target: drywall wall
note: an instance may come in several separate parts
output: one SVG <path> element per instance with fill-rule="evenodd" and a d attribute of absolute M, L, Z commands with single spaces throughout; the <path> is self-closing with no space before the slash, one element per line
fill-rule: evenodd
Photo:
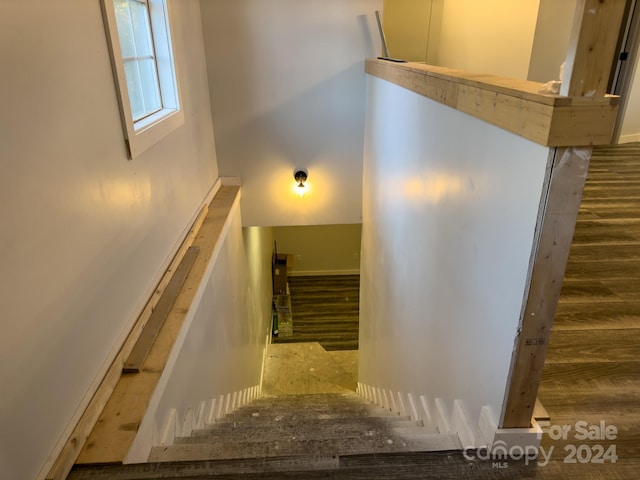
<path fill-rule="evenodd" d="M 619 143 L 637 142 L 640 141 L 640 75 L 638 75 L 638 64 L 640 59 L 637 59 L 635 71 L 633 74 L 633 79 L 625 106 L 624 116 L 622 120 L 622 124 L 620 130 Z M 638 54 L 640 56 L 640 48 Z"/>
<path fill-rule="evenodd" d="M 159 445 L 166 427 L 173 428 L 178 435 L 183 431 L 190 432 L 202 405 L 210 406 L 212 400 L 260 385 L 264 354 L 271 325 L 271 284 L 270 280 L 272 240 L 269 229 L 248 230 L 243 234 L 239 202 L 236 202 L 225 225 L 222 242 L 212 256 L 197 304 L 187 317 L 140 427 L 130 457 L 130 461 L 146 462 L 151 445 Z"/>
<path fill-rule="evenodd" d="M 112 72 L 99 2 L 26 0 L 0 3 L 0 47 L 3 66 L 0 121 L 0 219 L 0 255 L 2 266 L 0 358 L 0 479 L 35 479 L 96 379 L 100 378 L 107 361 L 153 290 L 164 266 L 218 176 L 212 129 L 198 0 L 171 2 L 171 15 L 185 124 L 135 160 L 127 160 Z"/>
<path fill-rule="evenodd" d="M 523 297 L 548 154 L 548 149 L 385 81 L 371 76 L 368 80 L 368 104 L 365 140 L 360 316 L 360 382 L 367 385 L 444 400 L 450 410 L 454 400 L 462 400 L 476 425 L 482 406 L 488 405 L 499 419 Z"/>
<path fill-rule="evenodd" d="M 242 211 L 245 225 L 271 226 L 361 223 L 361 183 L 364 122 L 364 58 L 379 55 L 380 49 L 374 11 L 382 8 L 382 0 L 217 0 L 201 2 L 211 98 L 211 106 L 216 135 L 217 152 L 221 175 L 242 177 L 243 187 Z M 295 196 L 293 175 L 295 167 L 303 167 L 309 170 L 308 193 L 303 199 Z"/>
<path fill-rule="evenodd" d="M 432 30 L 433 0 L 384 0 L 383 11 L 383 21 L 385 36 L 391 57 L 398 58 L 414 62 L 428 62 L 427 51 L 434 50 L 435 46 L 430 44 Z M 435 18 L 433 24 L 437 26 L 440 18 Z M 435 4 L 441 4 L 437 0 Z"/>
<path fill-rule="evenodd" d="M 452 68 L 516 78 L 527 79 L 538 10 L 539 0 L 484 0 L 480 2 L 476 0 L 441 0 L 443 5 L 437 54 L 431 54 L 435 64 Z"/>
<path fill-rule="evenodd" d="M 343 224 L 337 225 L 273 227 L 273 237 L 277 243 L 278 253 L 287 253 L 291 262 L 287 266 L 289 275 L 317 275 L 354 274 L 359 273 L 361 237 L 361 224 Z"/>
<path fill-rule="evenodd" d="M 243 235 L 248 267 L 250 310 L 249 315 L 250 319 L 266 318 L 270 330 L 273 296 L 272 273 L 272 260 L 274 240 L 274 233 L 271 227 L 244 227 Z"/>
<path fill-rule="evenodd" d="M 576 0 L 540 0 L 538 14 L 527 79 L 533 81 L 545 83 L 552 80 L 560 80 L 559 76 L 560 67 L 566 58 L 577 2 Z"/>

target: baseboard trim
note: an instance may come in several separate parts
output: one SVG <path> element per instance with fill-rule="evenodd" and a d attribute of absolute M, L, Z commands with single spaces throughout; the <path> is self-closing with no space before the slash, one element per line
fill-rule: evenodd
<path fill-rule="evenodd" d="M 158 446 L 168 447 L 174 444 L 177 438 L 188 437 L 195 431 L 212 426 L 225 416 L 238 410 L 258 397 L 259 386 L 255 385 L 239 391 L 230 392 L 219 397 L 201 401 L 198 405 L 198 414 L 194 416 L 194 411 L 191 407 L 186 409 L 182 422 L 180 422 L 176 408 L 170 409 L 162 428 L 161 434 L 157 440 L 153 440 L 148 448 L 132 454 L 126 463 L 142 463 L 146 462 L 151 448 Z"/>
<path fill-rule="evenodd" d="M 497 421 L 491 410 L 488 406 L 484 406 L 481 410 L 480 419 L 478 424 L 480 433 L 484 438 L 487 448 L 496 455 L 502 455 L 506 456 L 514 447 L 528 456 L 534 456 L 538 451 L 543 432 L 542 429 L 534 419 L 531 419 L 531 428 L 507 428 L 509 429 L 498 428 Z"/>
<path fill-rule="evenodd" d="M 635 133 L 637 134 L 632 134 L 620 135 L 618 142 L 619 144 L 636 142 L 640 142 L 640 133 Z"/>
<path fill-rule="evenodd" d="M 530 457 L 538 449 L 542 435 L 542 429 L 533 418 L 531 429 L 499 429 L 492 409 L 488 406 L 482 406 L 477 425 L 470 417 L 464 401 L 460 399 L 452 400 L 450 413 L 446 400 L 442 398 L 435 398 L 431 401 L 428 396 L 411 393 L 394 392 L 391 390 L 358 382 L 356 393 L 367 401 L 402 416 L 409 416 L 413 421 L 422 422 L 422 427 L 435 428 L 443 435 L 456 435 L 460 442 L 460 450 L 483 448 L 496 449 L 497 454 L 501 454 L 505 451 L 523 451 Z"/>
<path fill-rule="evenodd" d="M 410 417 L 413 421 L 418 422 L 424 422 L 422 418 L 419 413 L 416 402 L 414 397 L 411 393 L 407 394 L 407 395 L 409 406 L 409 411 Z"/>
<path fill-rule="evenodd" d="M 207 401 L 201 401 L 198 408 L 198 412 L 194 423 L 193 430 L 198 431 L 196 430 L 201 430 L 205 428 L 207 411 L 206 407 Z"/>
<path fill-rule="evenodd" d="M 441 398 L 435 398 L 434 402 L 435 422 L 439 432 L 442 434 L 447 434 L 451 433 L 451 427 L 450 423 L 451 415 L 449 412 L 444 400 Z"/>
<path fill-rule="evenodd" d="M 431 408 L 430 403 L 424 395 L 420 395 L 419 397 L 422 408 L 423 417 L 423 421 L 425 424 L 425 426 L 435 426 L 434 419 L 433 409 Z"/>
<path fill-rule="evenodd" d="M 451 421 L 451 428 L 453 432 L 457 433 L 463 448 L 476 448 L 475 428 L 472 427 L 466 407 L 462 400 L 454 400 Z"/>
<path fill-rule="evenodd" d="M 169 413 L 168 417 L 163 428 L 159 443 L 160 446 L 168 446 L 173 444 L 175 440 L 176 436 L 177 424 L 177 413 L 176 409 L 171 409 Z"/>
<path fill-rule="evenodd" d="M 492 445 L 494 440 L 496 429 L 497 431 L 497 420 L 490 407 L 484 405 L 481 409 L 480 416 L 478 424 L 480 433 L 484 440 L 485 445 L 488 446 Z"/>

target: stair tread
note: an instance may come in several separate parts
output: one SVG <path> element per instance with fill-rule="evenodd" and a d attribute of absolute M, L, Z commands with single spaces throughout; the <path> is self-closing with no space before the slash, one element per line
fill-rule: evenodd
<path fill-rule="evenodd" d="M 239 412 L 230 413 L 223 418 L 218 420 L 218 424 L 240 422 L 257 424 L 271 422 L 279 422 L 288 423 L 304 421 L 308 422 L 333 420 L 337 421 L 356 416 L 363 418 L 392 418 L 398 420 L 407 420 L 391 412 L 372 408 L 354 406 L 349 408 L 316 408 L 310 407 L 305 411 L 292 411 L 286 408 L 270 409 L 266 407 Z"/>
<path fill-rule="evenodd" d="M 456 435 L 449 435 L 431 434 L 419 439 L 414 438 L 406 439 L 391 435 L 383 435 L 348 437 L 337 439 L 302 440 L 296 439 L 268 441 L 260 441 L 220 442 L 209 444 L 177 444 L 170 447 L 156 447 L 152 449 L 149 460 L 153 462 L 160 461 L 195 460 L 218 458 L 222 459 L 268 457 L 287 455 L 302 455 L 312 452 L 323 455 L 356 454 L 407 451 L 425 451 L 452 450 L 461 448 L 459 440 Z"/>
<path fill-rule="evenodd" d="M 369 454 L 326 456 L 309 454 L 303 455 L 242 459 L 151 463 L 128 465 L 75 466 L 67 480 L 150 480 L 186 478 L 211 479 L 219 478 L 275 479 L 328 479 L 359 480 L 374 478 L 394 480 L 411 478 L 447 480 L 482 478 L 510 479 L 515 478 L 533 478 L 536 468 L 535 463 L 527 465 L 524 461 L 510 461 L 507 470 L 496 470 L 492 460 L 483 461 L 465 459 L 461 451 L 443 451 L 430 452 L 419 451 L 409 452 L 381 452 Z"/>
<path fill-rule="evenodd" d="M 359 275 L 342 276 L 289 277 L 292 323 L 293 329 L 290 335 L 275 337 L 273 343 L 279 343 L 318 342 L 327 351 L 357 350 L 359 334 Z"/>
<path fill-rule="evenodd" d="M 348 328 L 359 327 L 359 319 L 347 318 L 336 320 L 332 318 L 331 319 L 321 318 L 302 318 L 296 317 L 295 327 L 305 327 L 324 328 L 329 329 L 334 328 Z"/>
<path fill-rule="evenodd" d="M 343 333 L 339 335 L 333 335 L 329 336 L 321 333 L 319 334 L 298 334 L 294 333 L 289 335 L 280 335 L 274 338 L 274 342 L 287 343 L 318 343 L 324 346 L 324 344 L 336 343 L 353 342 L 357 345 L 358 341 L 358 335 L 357 332 L 354 334 Z"/>
<path fill-rule="evenodd" d="M 312 415 L 296 415 L 286 416 L 282 415 L 238 416 L 223 419 L 198 431 L 196 435 L 213 431 L 226 432 L 243 428 L 256 429 L 270 427 L 281 430 L 294 428 L 302 422 L 308 427 L 321 428 L 339 427 L 346 428 L 378 424 L 387 426 L 404 427 L 417 426 L 417 423 L 406 417 L 401 417 L 388 412 L 360 412 L 356 411 L 351 413 L 342 411 L 342 414 L 332 413 Z"/>
<path fill-rule="evenodd" d="M 407 435 L 416 436 L 434 434 L 438 434 L 437 430 L 417 426 L 415 422 L 402 421 L 398 423 L 393 420 L 387 420 L 380 418 L 369 418 L 365 420 L 337 424 L 332 422 L 306 422 L 302 428 L 299 424 L 271 424 L 249 425 L 243 423 L 238 425 L 230 424 L 225 428 L 211 428 L 195 433 L 190 436 L 176 439 L 176 444 L 185 444 L 208 443 L 219 441 L 244 441 L 258 438 L 264 441 L 269 441 L 283 439 L 294 439 L 307 440 L 365 436 L 386 435 L 390 432 L 398 436 Z"/>

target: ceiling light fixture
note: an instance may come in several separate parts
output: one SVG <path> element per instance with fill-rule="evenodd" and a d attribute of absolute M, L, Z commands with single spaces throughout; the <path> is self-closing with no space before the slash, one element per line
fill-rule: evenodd
<path fill-rule="evenodd" d="M 299 196 L 302 197 L 304 196 L 306 190 L 305 183 L 308 177 L 308 173 L 306 169 L 296 169 L 294 172 L 294 178 L 297 184 L 298 184 L 296 190 Z"/>

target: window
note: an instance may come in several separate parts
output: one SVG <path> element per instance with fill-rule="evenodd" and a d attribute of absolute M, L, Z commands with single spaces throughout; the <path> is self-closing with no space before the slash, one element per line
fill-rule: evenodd
<path fill-rule="evenodd" d="M 147 149 L 183 123 L 184 116 L 180 109 L 177 80 L 171 41 L 167 0 L 102 0 L 103 11 L 118 94 L 125 138 L 129 157 L 133 158 Z"/>

